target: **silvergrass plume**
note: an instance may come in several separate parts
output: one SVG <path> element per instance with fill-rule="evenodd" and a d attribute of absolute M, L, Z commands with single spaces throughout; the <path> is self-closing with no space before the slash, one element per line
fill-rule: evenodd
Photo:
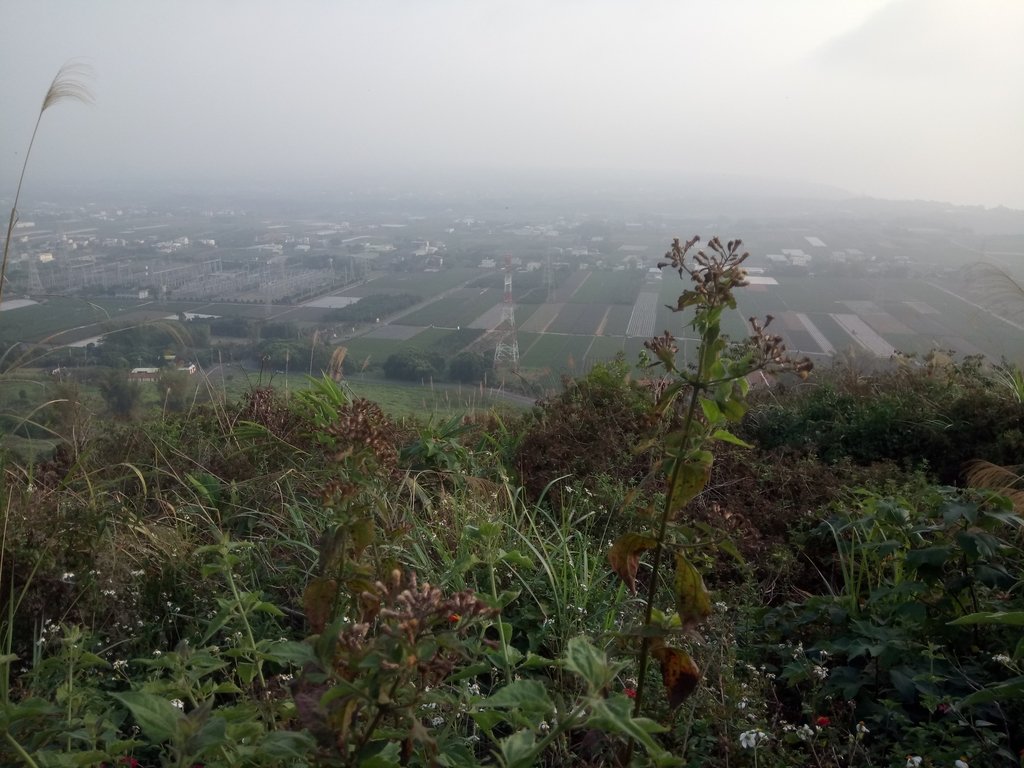
<path fill-rule="evenodd" d="M 61 66 L 45 94 L 25 155 L 10 215 L 4 242 L 2 262 L 0 266 L 0 304 L 2 304 L 12 233 L 18 218 L 17 207 L 29 159 L 43 114 L 49 109 L 62 101 L 73 100 L 88 104 L 93 103 L 93 97 L 86 81 L 92 79 L 93 73 L 91 67 L 83 62 L 72 60 Z"/>

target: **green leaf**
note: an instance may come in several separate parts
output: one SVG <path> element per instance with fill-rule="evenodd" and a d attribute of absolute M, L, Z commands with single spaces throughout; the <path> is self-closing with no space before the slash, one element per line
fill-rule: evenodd
<path fill-rule="evenodd" d="M 506 721 L 505 717 L 502 713 L 492 710 L 475 710 L 470 712 L 470 715 L 478 727 L 489 733 L 498 725 Z"/>
<path fill-rule="evenodd" d="M 923 568 L 940 568 L 946 564 L 952 555 L 953 548 L 947 544 L 942 546 L 933 546 L 912 550 L 906 553 L 905 560 L 907 566 L 912 569 L 917 570 Z"/>
<path fill-rule="evenodd" d="M 605 689 L 614 677 L 615 669 L 609 665 L 606 654 L 595 647 L 584 637 L 577 636 L 570 639 L 563 657 L 563 662 L 566 668 L 578 675 L 585 681 L 591 694 L 596 695 Z"/>
<path fill-rule="evenodd" d="M 534 733 L 529 730 L 522 730 L 503 739 L 499 743 L 499 748 L 503 764 L 507 768 L 531 768 L 535 767 L 536 738 Z"/>
<path fill-rule="evenodd" d="M 202 726 L 192 737 L 188 739 L 186 748 L 193 757 L 200 757 L 206 752 L 219 747 L 224 744 L 226 737 L 226 723 L 223 717 L 216 716 L 209 719 Z"/>
<path fill-rule="evenodd" d="M 707 398 L 700 398 L 699 401 L 704 414 L 709 424 L 716 424 L 724 420 L 723 414 L 715 402 Z"/>
<path fill-rule="evenodd" d="M 683 554 L 676 553 L 676 571 L 673 584 L 679 618 L 683 629 L 689 630 L 694 628 L 711 614 L 711 604 L 710 595 L 704 583 L 702 576 Z"/>
<path fill-rule="evenodd" d="M 745 448 L 752 448 L 753 446 L 745 441 L 734 435 L 726 429 L 717 429 L 712 433 L 711 438 L 719 440 Z"/>
<path fill-rule="evenodd" d="M 260 756 L 267 759 L 282 760 L 307 757 L 316 747 L 315 739 L 308 732 L 284 731 L 272 731 L 259 743 Z"/>
<path fill-rule="evenodd" d="M 678 475 L 672 470 L 673 483 L 671 489 L 671 499 L 670 510 L 673 514 L 683 508 L 704 489 L 710 477 L 711 466 L 710 461 L 704 461 L 702 455 L 699 460 L 679 459 L 675 460 L 681 462 Z"/>
<path fill-rule="evenodd" d="M 527 556 L 517 550 L 512 550 L 507 552 L 503 551 L 498 554 L 498 561 L 505 563 L 515 568 L 532 569 L 534 566 L 533 561 Z"/>
<path fill-rule="evenodd" d="M 206 631 L 199 644 L 204 645 L 224 627 L 233 616 L 233 607 L 229 604 L 223 604 L 221 609 L 208 626 Z"/>
<path fill-rule="evenodd" d="M 961 706 L 970 706 L 997 701 L 1003 702 L 1011 699 L 1024 697 L 1024 676 L 1019 676 L 998 684 L 987 687 L 968 696 L 961 701 Z"/>
<path fill-rule="evenodd" d="M 598 698 L 591 701 L 592 713 L 586 724 L 608 731 L 623 735 L 640 743 L 649 754 L 662 756 L 665 752 L 652 737 L 652 733 L 663 732 L 664 728 L 649 719 L 632 717 L 633 702 L 621 694 L 607 698 Z"/>
<path fill-rule="evenodd" d="M 967 625 L 990 624 L 1012 626 L 1024 626 L 1024 611 L 1016 611 L 1006 612 L 999 611 L 995 612 L 980 612 L 964 616 L 950 622 L 949 625 Z"/>
<path fill-rule="evenodd" d="M 542 717 L 553 710 L 554 706 L 544 686 L 538 680 L 520 679 L 513 682 L 501 688 L 493 694 L 477 704 L 478 709 L 514 709 L 526 714 L 535 714 Z"/>
<path fill-rule="evenodd" d="M 727 420 L 733 422 L 737 422 L 741 420 L 746 413 L 747 409 L 746 404 L 742 401 L 730 398 L 721 403 L 720 406 Z M 745 384 L 745 380 L 741 380 Z"/>
<path fill-rule="evenodd" d="M 236 670 L 240 681 L 247 685 L 251 683 L 256 676 L 258 671 L 258 665 L 250 662 L 239 662 L 236 667 Z"/>
<path fill-rule="evenodd" d="M 275 605 L 266 601 L 258 601 L 252 609 L 256 612 L 268 613 L 269 614 L 278 617 L 283 617 L 285 614 Z"/>
<path fill-rule="evenodd" d="M 634 533 L 626 533 L 617 538 L 608 553 L 609 562 L 613 570 L 634 594 L 636 593 L 636 576 L 639 565 L 640 556 L 643 552 L 654 548 L 657 543 L 654 538 Z"/>
<path fill-rule="evenodd" d="M 733 558 L 740 566 L 746 567 L 746 561 L 733 541 L 729 539 L 722 539 L 717 544 L 719 550 Z"/>
<path fill-rule="evenodd" d="M 177 730 L 179 722 L 186 716 L 168 701 L 159 696 L 139 691 L 109 694 L 116 700 L 128 708 L 137 724 L 152 742 L 159 743 L 171 740 Z"/>
<path fill-rule="evenodd" d="M 399 742 L 392 741 L 387 743 L 371 755 L 359 754 L 359 764 L 363 768 L 398 768 L 401 764 L 401 746 Z M 371 748 L 376 748 L 376 745 L 371 745 Z"/>

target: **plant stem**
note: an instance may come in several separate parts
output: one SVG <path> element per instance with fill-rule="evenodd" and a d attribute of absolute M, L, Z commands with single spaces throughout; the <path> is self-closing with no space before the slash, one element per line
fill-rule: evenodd
<path fill-rule="evenodd" d="M 258 676 L 261 686 L 266 687 L 266 682 L 262 670 L 262 660 L 257 657 L 256 648 L 256 643 L 250 623 L 238 589 L 234 579 L 233 568 L 229 560 L 226 557 L 227 573 L 227 579 L 237 608 L 245 629 L 250 651 L 253 653 L 253 659 L 256 666 Z"/>
<path fill-rule="evenodd" d="M 13 736 L 9 732 L 5 731 L 4 737 L 12 747 L 18 754 L 27 766 L 31 768 L 39 768 L 38 765 Z"/>
<path fill-rule="evenodd" d="M 665 498 L 652 558 L 651 578 L 648 586 L 643 627 L 647 628 L 651 625 L 654 602 L 656 595 L 662 556 L 669 518 L 672 512 L 673 490 L 680 479 L 685 462 L 682 452 L 687 446 L 688 441 L 682 443 L 673 463 Z M 638 662 L 638 684 L 634 707 L 634 716 L 640 716 L 646 684 L 646 670 L 651 648 L 651 636 L 645 635 L 642 640 L 640 656 Z M 692 387 L 690 400 L 682 429 L 683 434 L 689 436 L 693 426 L 700 389 L 698 382 L 702 373 L 704 354 L 699 354 L 699 367 Z"/>

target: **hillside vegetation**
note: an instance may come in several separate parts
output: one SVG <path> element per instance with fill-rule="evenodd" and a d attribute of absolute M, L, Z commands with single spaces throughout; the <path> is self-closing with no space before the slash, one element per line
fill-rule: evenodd
<path fill-rule="evenodd" d="M 0 764 L 42 766 L 472 766 L 476 765 L 893 766 L 1018 766 L 1024 743 L 1024 557 L 1012 466 L 1024 463 L 1024 407 L 1011 370 L 936 356 L 870 372 L 847 360 L 822 371 L 789 357 L 768 322 L 754 322 L 749 340 L 735 345 L 722 335 L 719 320 L 745 286 L 740 243 L 673 243 L 663 267 L 681 276 L 676 329 L 701 340 L 693 359 L 683 360 L 670 333 L 647 342 L 648 374 L 638 381 L 625 361 L 599 365 L 526 413 L 433 420 L 397 419 L 326 377 L 292 394 L 255 386 L 236 402 L 210 403 L 148 421 L 84 425 L 63 402 L 59 445 L 44 461 L 2 458 Z M 963 473 L 970 460 L 1010 469 L 999 488 L 966 488 Z"/>

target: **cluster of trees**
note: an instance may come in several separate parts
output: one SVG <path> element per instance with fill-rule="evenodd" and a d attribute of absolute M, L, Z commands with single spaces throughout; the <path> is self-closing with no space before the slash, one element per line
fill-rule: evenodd
<path fill-rule="evenodd" d="M 362 298 L 356 303 L 334 310 L 329 316 L 329 320 L 335 322 L 373 322 L 379 318 L 387 316 L 413 306 L 423 300 L 420 295 L 409 293 L 403 293 L 391 294 L 383 293 L 381 294 L 371 294 Z"/>
<path fill-rule="evenodd" d="M 465 383 L 475 383 L 481 381 L 492 368 L 491 357 L 475 352 L 462 352 L 448 361 L 440 353 L 406 350 L 390 355 L 383 366 L 385 377 L 396 380 L 419 382 L 430 379 L 447 379 Z"/>

